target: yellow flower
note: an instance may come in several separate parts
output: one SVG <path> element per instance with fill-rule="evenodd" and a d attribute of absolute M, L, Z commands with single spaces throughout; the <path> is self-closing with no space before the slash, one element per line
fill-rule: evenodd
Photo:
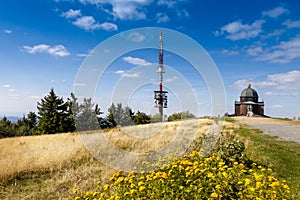
<path fill-rule="evenodd" d="M 277 181 L 274 182 L 269 185 L 269 186 L 273 187 L 277 187 L 280 186 L 280 183 Z"/>
<path fill-rule="evenodd" d="M 222 174 L 226 179 L 228 176 L 229 175 L 225 172 L 222 172 Z"/>
<path fill-rule="evenodd" d="M 139 189 L 140 192 L 144 191 L 146 189 L 145 186 L 140 186 Z"/>
<path fill-rule="evenodd" d="M 144 184 L 144 182 L 140 181 L 139 183 L 138 181 L 138 186 L 140 186 Z"/>
<path fill-rule="evenodd" d="M 106 191 L 108 190 L 109 186 L 110 185 L 106 184 L 103 186 L 103 190 Z"/>
<path fill-rule="evenodd" d="M 289 186 L 285 184 L 286 185 L 283 185 L 284 190 L 285 189 L 288 189 L 289 187 Z"/>
<path fill-rule="evenodd" d="M 130 193 L 131 195 L 135 193 L 136 191 L 137 190 L 133 189 L 129 191 L 131 192 Z"/>
<path fill-rule="evenodd" d="M 246 178 L 245 181 L 245 186 L 249 185 L 251 182 L 252 181 L 248 178 Z"/>
<path fill-rule="evenodd" d="M 182 190 L 184 189 L 184 186 L 179 186 L 179 189 Z"/>
<path fill-rule="evenodd" d="M 124 180 L 124 177 L 119 177 L 115 182 L 114 184 L 116 185 L 120 183 Z"/>
<path fill-rule="evenodd" d="M 73 191 L 73 194 L 77 193 L 78 190 L 81 190 L 79 188 L 75 188 Z"/>
<path fill-rule="evenodd" d="M 248 189 L 251 191 L 252 192 L 256 191 L 255 190 L 255 188 L 252 187 Z"/>
<path fill-rule="evenodd" d="M 124 196 L 130 195 L 130 192 L 126 192 L 125 191 Z"/>
<path fill-rule="evenodd" d="M 208 178 L 214 178 L 214 177 L 213 173 L 209 173 L 207 174 Z"/>
<path fill-rule="evenodd" d="M 256 188 L 260 188 L 263 184 L 260 182 L 256 182 Z"/>
<path fill-rule="evenodd" d="M 218 198 L 218 194 L 214 192 L 215 193 L 213 193 L 209 196 L 213 198 Z"/>

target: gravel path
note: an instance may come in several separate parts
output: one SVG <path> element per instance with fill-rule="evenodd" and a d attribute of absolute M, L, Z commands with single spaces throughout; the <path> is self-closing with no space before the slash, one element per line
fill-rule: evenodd
<path fill-rule="evenodd" d="M 239 117 L 234 117 L 234 119 L 242 123 L 247 124 L 251 126 L 259 129 L 263 131 L 263 133 L 271 135 L 276 136 L 284 140 L 297 142 L 300 143 L 300 125 L 292 122 L 293 121 L 287 121 L 275 119 L 267 118 L 259 118 Z"/>

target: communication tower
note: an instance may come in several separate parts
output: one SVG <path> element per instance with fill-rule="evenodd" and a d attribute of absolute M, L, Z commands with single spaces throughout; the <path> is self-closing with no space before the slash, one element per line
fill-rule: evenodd
<path fill-rule="evenodd" d="M 167 108 L 167 91 L 163 91 L 163 85 L 162 87 L 163 79 L 164 68 L 163 65 L 163 45 L 162 36 L 162 32 L 160 32 L 159 45 L 159 59 L 158 72 L 157 70 L 159 81 L 159 89 L 158 91 L 154 91 L 155 107 L 158 107 L 159 109 L 160 120 L 163 121 L 163 108 Z"/>

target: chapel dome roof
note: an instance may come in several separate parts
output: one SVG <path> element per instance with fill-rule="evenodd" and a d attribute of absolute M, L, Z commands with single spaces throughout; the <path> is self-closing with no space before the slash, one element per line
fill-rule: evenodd
<path fill-rule="evenodd" d="M 257 91 L 252 88 L 251 89 L 251 84 L 249 84 L 248 87 L 241 92 L 241 97 L 253 97 L 258 98 L 258 94 Z"/>

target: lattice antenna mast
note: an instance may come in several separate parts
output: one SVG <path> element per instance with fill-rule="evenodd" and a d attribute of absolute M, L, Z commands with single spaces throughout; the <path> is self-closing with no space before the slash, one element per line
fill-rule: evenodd
<path fill-rule="evenodd" d="M 163 73 L 166 73 L 164 72 L 163 61 L 163 47 L 162 32 L 160 32 L 159 45 L 159 59 L 158 72 L 157 70 L 159 77 L 159 89 L 158 91 L 154 91 L 154 96 L 156 107 L 160 108 L 159 109 L 160 120 L 163 121 L 163 108 L 167 108 L 167 95 L 165 94 L 169 93 L 167 91 L 163 91 Z"/>

